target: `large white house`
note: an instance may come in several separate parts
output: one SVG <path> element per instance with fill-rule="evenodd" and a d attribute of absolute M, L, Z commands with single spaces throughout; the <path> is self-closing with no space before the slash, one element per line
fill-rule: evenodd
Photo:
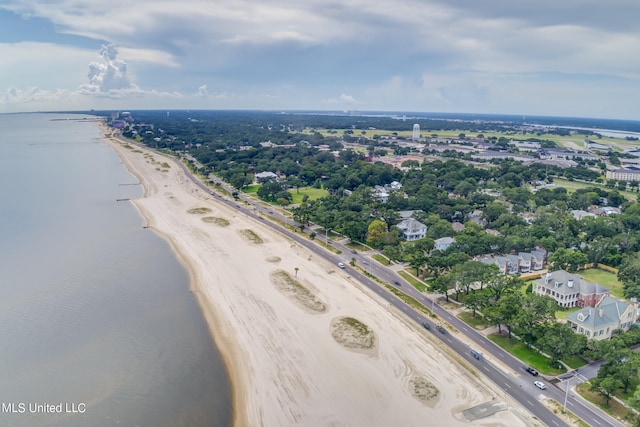
<path fill-rule="evenodd" d="M 425 237 L 427 230 L 427 226 L 412 218 L 407 218 L 395 226 L 400 230 L 402 234 L 402 238 L 408 241 L 413 241 L 421 239 Z"/>
<path fill-rule="evenodd" d="M 567 322 L 576 333 L 580 333 L 591 339 L 601 340 L 608 339 L 612 336 L 613 332 L 619 329 L 628 330 L 630 326 L 636 322 L 638 318 L 638 306 L 637 302 L 628 303 L 606 295 L 595 307 L 589 307 L 567 315 Z"/>

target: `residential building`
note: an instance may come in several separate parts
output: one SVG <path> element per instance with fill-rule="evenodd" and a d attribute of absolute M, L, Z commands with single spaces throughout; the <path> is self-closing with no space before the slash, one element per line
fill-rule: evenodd
<path fill-rule="evenodd" d="M 403 238 L 407 241 L 413 241 L 424 238 L 426 236 L 427 226 L 412 218 L 409 218 L 402 221 L 395 226 L 401 231 Z"/>
<path fill-rule="evenodd" d="M 619 329 L 626 331 L 633 324 L 638 320 L 638 305 L 636 301 L 629 303 L 619 300 L 609 296 L 605 296 L 595 307 L 584 308 L 576 312 L 567 315 L 567 322 L 576 333 L 580 333 L 591 339 L 601 340 L 611 338 L 613 332 Z"/>
<path fill-rule="evenodd" d="M 268 171 L 263 171 L 265 172 L 260 172 L 255 174 L 254 177 L 257 183 L 258 182 L 265 182 L 271 180 L 278 180 L 278 176 L 276 173 Z"/>
<path fill-rule="evenodd" d="M 627 169 L 622 169 L 610 170 L 606 171 L 606 179 L 609 180 L 625 181 L 629 182 L 634 181 L 640 181 L 640 169 L 631 167 Z"/>
<path fill-rule="evenodd" d="M 546 256 L 546 251 L 541 248 L 537 250 L 529 252 L 520 252 L 516 255 L 513 254 L 504 256 L 486 255 L 480 257 L 476 257 L 476 259 L 484 263 L 497 265 L 500 273 L 505 274 L 512 274 L 527 273 L 533 271 L 537 271 L 543 268 Z"/>
<path fill-rule="evenodd" d="M 455 239 L 451 237 L 444 237 L 435 240 L 434 249 L 434 250 L 445 251 L 454 243 L 455 243 Z"/>
<path fill-rule="evenodd" d="M 542 277 L 533 281 L 532 292 L 538 295 L 548 296 L 554 299 L 560 307 L 568 308 L 577 306 L 582 307 L 594 307 L 605 297 L 610 295 L 610 290 L 599 284 L 586 281 L 581 275 L 569 273 L 563 270 L 556 270 L 558 271 L 549 272 Z"/>

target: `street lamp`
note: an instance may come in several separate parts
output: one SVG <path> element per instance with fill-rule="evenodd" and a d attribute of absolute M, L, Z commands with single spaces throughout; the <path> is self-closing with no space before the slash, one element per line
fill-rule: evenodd
<path fill-rule="evenodd" d="M 568 393 L 570 387 L 570 383 L 572 379 L 574 379 L 577 375 L 578 374 L 573 374 L 575 375 L 568 379 L 567 384 L 565 390 L 565 397 L 564 401 L 563 412 L 566 413 L 566 407 L 567 403 Z"/>

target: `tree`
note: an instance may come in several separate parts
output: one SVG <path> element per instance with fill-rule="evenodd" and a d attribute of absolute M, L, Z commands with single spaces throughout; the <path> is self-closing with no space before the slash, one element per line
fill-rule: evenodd
<path fill-rule="evenodd" d="M 467 295 L 464 301 L 464 306 L 467 308 L 472 310 L 472 317 L 476 317 L 476 311 L 481 309 L 485 307 L 488 303 L 489 299 L 486 293 L 482 292 L 475 291 L 468 295 Z"/>
<path fill-rule="evenodd" d="M 552 365 L 553 364 L 562 360 L 569 355 L 580 354 L 586 346 L 587 338 L 583 335 L 574 333 L 570 326 L 564 323 L 551 322 L 539 327 L 537 331 L 539 336 L 536 342 L 537 347 L 550 356 Z"/>
<path fill-rule="evenodd" d="M 558 248 L 548 257 L 548 261 L 552 268 L 557 270 L 563 269 L 573 273 L 588 262 L 588 258 L 586 254 L 578 250 L 562 248 Z"/>
<path fill-rule="evenodd" d="M 382 242 L 383 237 L 387 232 L 387 225 L 384 221 L 378 220 L 374 220 L 368 225 L 367 236 L 367 243 L 375 247 L 379 246 Z"/>
<path fill-rule="evenodd" d="M 603 378 L 598 377 L 591 380 L 591 385 L 590 390 L 597 391 L 600 395 L 606 399 L 606 405 L 608 406 L 611 398 L 615 391 L 623 386 L 621 381 L 612 376 L 608 376 Z"/>
<path fill-rule="evenodd" d="M 640 253 L 636 253 L 624 259 L 620 266 L 618 273 L 618 279 L 623 283 L 624 295 L 628 298 L 636 297 L 636 298 L 640 297 Z"/>

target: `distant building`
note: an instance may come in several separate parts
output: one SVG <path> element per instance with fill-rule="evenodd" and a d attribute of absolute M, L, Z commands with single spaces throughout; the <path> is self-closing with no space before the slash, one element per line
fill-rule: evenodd
<path fill-rule="evenodd" d="M 412 218 L 407 218 L 395 226 L 401 231 L 403 239 L 407 241 L 413 241 L 421 239 L 426 236 L 427 226 Z"/>
<path fill-rule="evenodd" d="M 278 180 L 278 175 L 272 172 L 266 171 L 264 172 L 257 173 L 253 176 L 257 182 L 265 182 L 271 180 Z"/>
<path fill-rule="evenodd" d="M 437 239 L 435 240 L 434 245 L 434 249 L 437 250 L 442 251 L 446 251 L 454 242 L 455 244 L 455 239 L 451 237 L 442 237 L 444 238 Z"/>
<path fill-rule="evenodd" d="M 558 271 L 548 272 L 542 277 L 533 281 L 532 292 L 538 295 L 548 296 L 554 299 L 558 305 L 565 308 L 577 307 L 595 307 L 604 298 L 610 295 L 610 290 L 599 284 L 590 282 L 586 280 L 577 274 L 569 273 L 563 270 L 556 270 Z"/>
<path fill-rule="evenodd" d="M 567 315 L 567 322 L 576 333 L 580 333 L 591 339 L 601 340 L 611 338 L 613 332 L 619 329 L 626 331 L 633 324 L 638 320 L 638 306 L 637 302 L 627 303 L 609 296 L 606 296 L 594 307 L 585 308 Z"/>
<path fill-rule="evenodd" d="M 606 173 L 606 179 L 610 180 L 625 181 L 629 182 L 634 181 L 640 181 L 640 169 L 632 168 L 626 169 L 619 169 L 608 171 Z"/>

